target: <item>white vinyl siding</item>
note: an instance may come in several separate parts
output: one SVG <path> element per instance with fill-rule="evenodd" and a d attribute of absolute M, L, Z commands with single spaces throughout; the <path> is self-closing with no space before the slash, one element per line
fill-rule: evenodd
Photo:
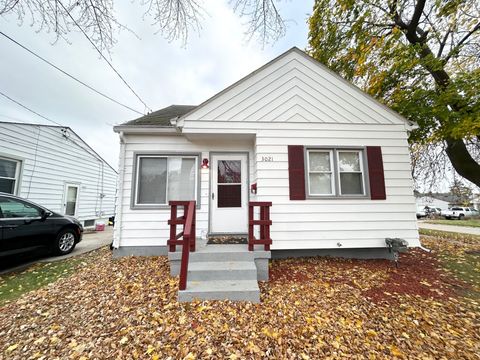
<path fill-rule="evenodd" d="M 210 181 L 211 169 L 201 169 L 199 164 L 205 159 L 209 159 L 212 152 L 237 152 L 248 153 L 249 163 L 249 179 L 253 178 L 255 171 L 255 165 L 253 152 L 254 146 L 254 139 L 228 139 L 190 140 L 180 135 L 131 135 L 125 134 L 126 143 L 121 151 L 125 154 L 120 174 L 124 171 L 122 194 L 118 194 L 117 211 L 121 207 L 121 216 L 117 218 L 114 232 L 115 242 L 119 241 L 117 246 L 165 246 L 169 235 L 168 221 L 170 217 L 170 207 L 136 208 L 131 206 L 132 189 L 135 185 L 132 181 L 136 154 L 142 153 L 171 154 L 168 156 L 177 156 L 182 157 L 186 153 L 200 153 L 197 169 L 200 185 L 197 199 L 196 227 L 198 236 L 208 233 L 209 225 L 208 219 L 210 196 Z M 250 200 L 254 199 L 253 195 L 249 193 Z"/>
<path fill-rule="evenodd" d="M 0 157 L 15 159 L 19 161 L 19 174 L 17 188 L 17 195 L 39 204 L 55 212 L 64 213 L 66 201 L 65 194 L 65 184 L 75 184 L 79 186 L 76 217 L 81 221 L 114 216 L 117 174 L 108 164 L 94 156 L 91 152 L 86 150 L 86 144 L 75 134 L 69 130 L 64 134 L 61 127 L 51 126 L 41 126 L 11 123 L 0 123 Z"/>

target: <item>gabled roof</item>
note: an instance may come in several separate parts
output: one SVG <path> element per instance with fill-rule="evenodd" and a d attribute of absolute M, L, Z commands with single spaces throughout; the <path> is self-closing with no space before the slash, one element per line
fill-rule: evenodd
<path fill-rule="evenodd" d="M 384 110 L 379 110 L 383 115 L 390 114 L 390 118 L 402 121 L 409 127 L 415 126 L 416 124 L 408 120 L 375 99 L 325 66 L 297 47 L 293 47 L 228 87 L 218 93 L 197 106 L 187 105 L 173 105 L 156 111 L 149 114 L 114 127 L 114 131 L 127 130 L 132 132 L 136 126 L 139 130 L 142 128 L 158 128 L 157 131 L 168 131 L 172 132 L 174 127 L 171 123 L 172 118 L 176 120 L 176 126 L 183 127 L 183 119 L 193 120 L 197 115 L 201 114 L 205 107 L 214 101 L 220 98 L 227 93 L 281 60 L 290 54 L 294 53 L 299 55 L 304 59 L 332 77 L 335 78 L 338 84 L 342 84 L 343 88 L 348 90 L 357 100 L 361 105 L 363 102 L 372 104 L 375 108 Z"/>
<path fill-rule="evenodd" d="M 304 51 L 296 47 L 291 48 L 262 66 L 208 99 L 199 105 L 177 119 L 177 126 L 182 127 L 185 119 L 191 120 L 196 117 L 199 111 L 201 112 L 208 105 L 241 85 L 270 67 L 279 62 L 293 53 L 298 55 L 312 64 L 320 70 L 331 76 L 348 88 L 351 92 L 364 101 L 376 104 L 379 109 L 383 109 L 385 113 L 391 114 L 391 116 L 403 122 L 410 127 L 414 127 L 418 124 L 408 120 L 390 108 L 362 90 L 354 84 L 345 79 L 311 56 Z"/>
<path fill-rule="evenodd" d="M 143 125 L 153 125 L 163 127 L 173 127 L 170 121 L 172 119 L 182 116 L 196 108 L 196 106 L 190 105 L 171 105 L 167 107 L 159 110 L 158 110 L 136 119 L 127 122 L 122 124 L 122 126 Z"/>
<path fill-rule="evenodd" d="M 30 123 L 25 123 L 5 121 L 0 121 L 0 124 L 13 124 L 19 126 L 28 126 L 43 127 L 50 128 L 65 129 L 69 131 L 77 137 L 87 148 L 88 149 L 86 149 L 81 146 L 80 146 L 83 150 L 88 152 L 89 150 L 93 153 L 89 153 L 92 155 L 96 157 L 104 163 L 109 167 L 117 174 L 118 174 L 117 170 L 113 167 L 102 157 L 86 142 L 71 128 L 69 126 L 53 125 L 44 124 Z"/>

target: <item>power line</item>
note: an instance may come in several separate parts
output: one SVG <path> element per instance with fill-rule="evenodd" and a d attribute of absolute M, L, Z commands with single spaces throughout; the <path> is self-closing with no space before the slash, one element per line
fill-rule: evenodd
<path fill-rule="evenodd" d="M 4 33 L 0 30 L 0 34 L 36 57 L 54 68 L 70 78 L 91 90 L 109 100 L 121 106 L 141 115 L 145 115 L 143 113 L 132 108 L 120 102 L 101 92 L 70 74 L 63 70 L 57 66 L 36 53 L 20 43 Z"/>
<path fill-rule="evenodd" d="M 145 107 L 148 110 L 152 110 L 148 106 L 133 89 L 121 75 L 114 67 L 90 38 L 65 7 L 62 3 L 61 1 L 57 0 L 56 1 L 64 10 L 70 18 L 74 23 L 80 30 L 87 39 L 100 55 L 107 63 L 110 67 L 118 76 L 123 82 L 131 91 Z"/>
<path fill-rule="evenodd" d="M 42 118 L 46 120 L 59 126 L 64 126 L 59 123 L 44 116 L 26 106 L 14 99 L 13 99 L 7 95 L 0 91 L 0 95 L 4 96 L 4 97 L 20 106 L 25 109 Z"/>

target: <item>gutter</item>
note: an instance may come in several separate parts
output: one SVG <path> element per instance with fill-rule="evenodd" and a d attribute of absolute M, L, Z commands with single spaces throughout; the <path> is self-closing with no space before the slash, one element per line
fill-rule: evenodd
<path fill-rule="evenodd" d="M 117 210 L 115 216 L 115 230 L 117 230 L 116 236 L 114 237 L 112 245 L 114 249 L 118 249 L 120 245 L 120 241 L 122 233 L 123 224 L 122 223 L 123 196 L 125 169 L 126 146 L 126 142 L 123 131 L 119 132 L 121 151 L 120 150 L 119 173 L 119 181 L 117 197 Z"/>
<path fill-rule="evenodd" d="M 160 127 L 156 125 L 121 125 L 113 127 L 114 132 L 119 133 L 134 133 L 141 134 L 164 133 L 171 133 L 173 134 L 177 132 L 175 128 L 170 126 L 168 127 Z"/>

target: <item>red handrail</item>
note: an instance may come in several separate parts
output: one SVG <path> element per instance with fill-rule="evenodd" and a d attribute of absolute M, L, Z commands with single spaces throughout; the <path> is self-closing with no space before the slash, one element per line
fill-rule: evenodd
<path fill-rule="evenodd" d="M 170 201 L 169 204 L 171 207 L 171 219 L 167 222 L 170 226 L 170 239 L 166 242 L 169 246 L 169 251 L 176 251 L 176 245 L 182 245 L 182 250 L 179 287 L 180 290 L 185 290 L 186 286 L 188 269 L 189 253 L 191 251 L 195 251 L 196 229 L 196 201 Z M 183 206 L 184 210 L 183 216 L 177 217 L 177 206 Z M 179 224 L 183 225 L 183 231 L 177 234 L 175 226 Z M 181 240 L 178 238 L 184 238 Z"/>
<path fill-rule="evenodd" d="M 270 202 L 249 202 L 249 222 L 248 245 L 249 251 L 254 251 L 254 245 L 259 245 L 263 244 L 265 251 L 269 251 L 272 243 L 270 236 L 270 226 L 272 225 L 272 221 L 270 219 L 270 208 L 273 204 Z M 260 225 L 260 238 L 256 239 L 254 235 L 254 225 Z M 254 218 L 254 207 L 260 207 L 260 219 L 256 220 Z"/>

